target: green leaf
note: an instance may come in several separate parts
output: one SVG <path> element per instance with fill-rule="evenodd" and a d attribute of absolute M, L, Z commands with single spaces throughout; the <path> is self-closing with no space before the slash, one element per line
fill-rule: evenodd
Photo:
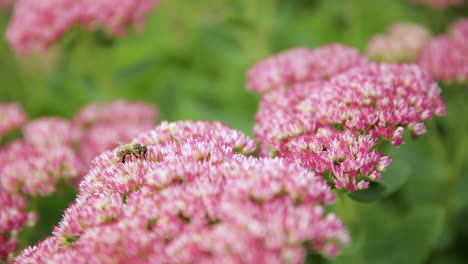
<path fill-rule="evenodd" d="M 355 191 L 349 194 L 350 198 L 357 201 L 362 202 L 372 202 L 380 199 L 384 197 L 388 192 L 387 187 L 383 184 L 380 182 L 371 182 L 368 188 L 364 190 Z"/>
<path fill-rule="evenodd" d="M 414 211 L 405 219 L 393 228 L 382 234 L 374 234 L 375 240 L 368 244 L 364 254 L 364 263 L 375 264 L 412 263 L 413 264 L 422 263 L 427 257 L 435 245 L 439 238 L 443 229 L 443 212 L 442 208 L 435 206 L 422 207 Z"/>
<path fill-rule="evenodd" d="M 392 154 L 391 156 L 393 160 L 389 166 L 386 172 L 384 172 L 380 181 L 386 188 L 386 196 L 392 194 L 403 186 L 406 182 L 411 172 L 411 168 L 408 161 L 404 157 L 398 153 L 395 153 L 395 155 Z M 396 151 L 400 151 L 397 148 Z"/>
<path fill-rule="evenodd" d="M 57 225 L 62 217 L 65 210 L 76 197 L 76 188 L 70 184 L 60 183 L 57 186 L 57 191 L 50 196 L 44 197 L 31 197 L 29 201 L 29 210 L 36 212 L 38 217 L 36 225 L 32 227 L 25 227 L 20 231 L 19 238 L 20 248 L 33 245 L 44 239 L 52 234 L 53 227 Z"/>

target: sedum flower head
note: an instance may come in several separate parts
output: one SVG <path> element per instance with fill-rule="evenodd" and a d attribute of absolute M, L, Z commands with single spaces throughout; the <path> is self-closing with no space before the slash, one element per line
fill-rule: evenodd
<path fill-rule="evenodd" d="M 60 118 L 46 117 L 29 122 L 23 129 L 24 136 L 25 140 L 33 145 L 38 148 L 44 150 L 49 147 L 66 146 L 70 146 L 76 143 L 77 139 L 76 136 L 79 132 L 70 122 Z"/>
<path fill-rule="evenodd" d="M 322 176 L 334 182 L 335 186 L 350 191 L 367 188 L 370 180 L 378 180 L 390 162 L 390 158 L 382 155 L 376 147 L 380 140 L 388 141 L 397 146 L 403 143 L 402 134 L 404 128 L 410 129 L 414 135 L 424 134 L 426 130 L 422 121 L 429 119 L 434 115 L 443 115 L 445 111 L 444 104 L 440 96 L 440 88 L 428 74 L 415 65 L 370 63 L 363 66 L 354 68 L 332 78 L 327 82 L 298 84 L 287 90 L 275 90 L 263 98 L 257 113 L 254 131 L 262 146 L 261 153 L 265 156 L 279 156 L 322 174 Z"/>
<path fill-rule="evenodd" d="M 330 44 L 314 50 L 310 50 L 304 47 L 295 48 L 278 54 L 257 63 L 248 71 L 247 82 L 247 88 L 261 94 L 265 93 L 271 90 L 301 82 L 326 80 L 334 75 L 366 62 L 356 49 L 339 44 Z"/>
<path fill-rule="evenodd" d="M 22 108 L 18 103 L 9 103 L 7 104 L 0 104 L 0 140 L 2 139 L 3 135 L 12 130 L 22 126 L 26 121 L 27 117 Z"/>
<path fill-rule="evenodd" d="M 138 133 L 152 129 L 159 111 L 152 106 L 139 103 L 132 103 L 124 101 L 117 101 L 107 104 L 93 104 L 86 107 L 78 114 L 72 123 L 60 118 L 45 117 L 30 122 L 22 127 L 24 138 L 13 141 L 0 148 L 0 190 L 6 193 L 0 198 L 7 201 L 2 203 L 0 221 L 0 261 L 12 257 L 13 253 L 17 248 L 17 234 L 26 223 L 26 217 L 29 223 L 35 214 L 26 212 L 26 197 L 34 198 L 38 196 L 46 196 L 54 193 L 60 182 L 75 182 L 83 173 L 84 165 L 89 164 L 96 155 L 105 150 L 111 149 L 120 141 L 128 141 Z M 0 115 L 6 124 L 1 126 L 6 131 L 23 124 L 26 118 L 19 105 L 15 104 L 0 105 Z M 19 206 L 8 204 L 8 196 L 25 202 Z M 70 228 L 62 231 L 67 234 L 71 234 L 79 228 L 71 226 Z M 89 214 L 81 213 L 87 217 L 91 217 L 91 211 Z M 126 186 L 121 181 L 119 186 Z"/>
<path fill-rule="evenodd" d="M 468 41 L 468 19 L 462 18 L 452 25 L 448 34 L 435 37 L 428 42 L 424 47 L 418 60 L 418 64 L 429 72 L 438 80 L 448 83 L 464 83 L 468 82 L 468 59 L 466 55 L 468 52 L 468 47 L 466 44 Z"/>
<path fill-rule="evenodd" d="M 137 28 L 141 28 L 145 17 L 160 0 L 120 0 L 117 5 L 114 0 L 102 0 L 98 1 L 90 0 L 20 0 L 15 2 L 13 15 L 6 33 L 6 39 L 17 53 L 28 53 L 34 51 L 41 51 L 51 46 L 66 32 L 71 28 L 75 26 L 83 26 L 88 29 L 103 28 L 107 30 L 113 35 L 120 36 L 125 34 L 127 25 L 134 24 Z"/>
<path fill-rule="evenodd" d="M 75 134 L 70 123 L 64 120 L 55 118 L 44 118 L 33 121 L 23 128 L 24 139 L 13 141 L 0 150 L 0 161 L 2 161 L 0 166 L 1 184 L 5 190 L 14 193 L 22 193 L 32 195 L 49 195 L 55 191 L 57 181 L 64 180 L 69 181 L 76 177 L 79 173 L 81 169 L 81 163 L 71 146 L 73 142 L 72 135 Z"/>
<path fill-rule="evenodd" d="M 23 225 L 27 224 L 32 225 L 35 219 L 35 215 L 32 213 L 28 213 L 25 211 L 27 204 L 26 198 L 19 194 L 12 194 L 5 190 L 0 185 L 0 257 L 0 261 L 5 260 L 11 257 L 11 253 L 18 248 L 18 234 Z"/>
<path fill-rule="evenodd" d="M 23 127 L 24 139 L 19 139 L 11 142 L 0 149 L 0 261 L 10 259 L 17 248 L 18 232 L 27 224 L 33 225 L 35 217 L 34 212 L 28 212 L 26 208 L 27 202 L 26 197 L 46 196 L 52 194 L 60 181 L 70 181 L 76 177 L 81 169 L 81 164 L 71 147 L 73 130 L 71 124 L 65 120 L 54 118 L 41 118 L 30 123 Z"/>
<path fill-rule="evenodd" d="M 319 252 L 327 256 L 335 256 L 341 246 L 350 240 L 341 221 L 333 214 L 326 214 L 323 207 L 335 201 L 328 185 L 315 173 L 280 159 L 248 157 L 240 153 L 250 153 L 256 149 L 255 141 L 219 122 L 193 121 L 171 123 L 164 122 L 154 129 L 136 137 L 134 142 L 140 142 L 148 147 L 147 157 L 130 157 L 124 164 L 109 151 L 104 153 L 95 159 L 91 169 L 81 184 L 78 198 L 64 214 L 62 221 L 54 230 L 54 235 L 32 248 L 25 249 L 14 263 L 29 263 L 47 259 L 51 263 L 221 263 L 249 263 L 255 261 L 263 263 L 302 263 L 307 251 Z"/>
<path fill-rule="evenodd" d="M 417 24 L 399 22 L 390 25 L 387 29 L 386 33 L 374 36 L 367 45 L 366 55 L 373 60 L 390 61 L 414 61 L 419 55 L 420 51 L 423 46 L 429 39 L 431 34 L 426 28 Z"/>

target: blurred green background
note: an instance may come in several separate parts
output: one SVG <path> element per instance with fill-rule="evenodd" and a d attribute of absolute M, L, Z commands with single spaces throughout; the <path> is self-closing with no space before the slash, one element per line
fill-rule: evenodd
<path fill-rule="evenodd" d="M 14 54 L 4 40 L 0 41 L 0 101 L 20 101 L 32 119 L 46 114 L 70 118 L 85 104 L 96 101 L 107 101 L 120 98 L 147 102 L 157 105 L 161 111 L 161 119 L 170 121 L 192 119 L 220 120 L 251 135 L 259 96 L 244 89 L 246 70 L 257 61 L 282 50 L 302 45 L 313 48 L 332 42 L 339 42 L 353 46 L 362 51 L 372 35 L 382 32 L 391 22 L 406 21 L 425 25 L 435 34 L 445 32 L 449 24 L 468 11 L 467 7 L 439 10 L 413 5 L 408 1 L 342 0 L 207 0 L 203 1 L 183 0 L 175 1 L 163 0 L 148 18 L 142 32 L 130 32 L 125 38 L 115 39 L 102 32 L 91 32 L 75 29 L 68 33 L 48 53 L 19 57 Z M 348 223 L 354 241 L 337 259 L 326 261 L 316 256 L 309 256 L 310 263 L 468 263 L 468 228 L 465 223 L 468 218 L 468 184 L 466 119 L 461 105 L 468 105 L 463 87 L 443 87 L 448 106 L 448 116 L 428 124 L 429 134 L 391 151 L 394 159 L 383 180 L 391 187 L 379 201 L 370 203 L 358 203 L 341 194 L 333 209 Z M 60 219 L 61 211 L 73 198 L 69 191 L 57 195 L 63 198 L 57 205 L 53 197 L 39 202 L 43 218 L 35 228 L 27 231 L 23 244 L 33 243 L 50 232 L 52 226 Z M 0 14 L 0 27 L 3 34 L 12 12 L 4 9 Z"/>

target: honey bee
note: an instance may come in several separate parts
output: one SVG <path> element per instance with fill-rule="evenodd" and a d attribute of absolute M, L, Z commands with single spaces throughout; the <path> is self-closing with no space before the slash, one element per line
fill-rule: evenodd
<path fill-rule="evenodd" d="M 132 155 L 136 158 L 146 158 L 147 150 L 147 146 L 144 145 L 140 143 L 128 143 L 130 144 L 125 144 L 120 146 L 115 149 L 115 156 L 123 163 L 125 163 L 126 158 L 128 155 Z"/>

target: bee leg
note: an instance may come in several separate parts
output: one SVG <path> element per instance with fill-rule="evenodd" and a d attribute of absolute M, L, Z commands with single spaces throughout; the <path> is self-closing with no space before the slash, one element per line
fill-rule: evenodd
<path fill-rule="evenodd" d="M 125 163 L 126 156 L 125 154 L 122 158 L 122 163 Z"/>

